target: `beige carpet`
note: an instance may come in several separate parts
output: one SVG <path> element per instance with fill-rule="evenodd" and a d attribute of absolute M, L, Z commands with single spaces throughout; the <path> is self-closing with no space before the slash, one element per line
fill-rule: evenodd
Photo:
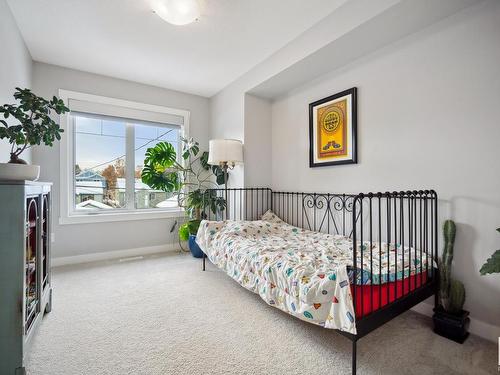
<path fill-rule="evenodd" d="M 114 374 L 281 374 L 350 374 L 351 342 L 335 332 L 305 323 L 265 304 L 258 296 L 246 291 L 210 264 L 206 273 L 201 272 L 201 262 L 187 255 L 171 254 L 148 257 L 142 260 L 123 262 L 113 261 L 59 268 L 53 274 L 54 296 L 53 311 L 45 316 L 33 344 L 27 367 L 29 375 Z M 431 333 L 431 319 L 412 312 L 407 312 L 359 341 L 358 346 L 358 374 L 497 374 L 497 345 L 473 336 L 462 346 Z"/>

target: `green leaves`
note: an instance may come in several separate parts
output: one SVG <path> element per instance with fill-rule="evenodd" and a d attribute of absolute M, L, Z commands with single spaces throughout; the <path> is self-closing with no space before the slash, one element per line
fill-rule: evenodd
<path fill-rule="evenodd" d="M 211 167 L 212 166 L 208 164 L 208 160 L 209 154 L 207 151 L 204 151 L 200 157 L 200 164 L 202 168 L 208 171 Z"/>
<path fill-rule="evenodd" d="M 153 167 L 146 165 L 143 169 L 141 173 L 141 180 L 146 184 L 152 188 L 158 190 L 162 190 L 168 192 L 174 192 L 178 191 L 181 185 L 178 174 L 174 172 L 169 173 L 167 172 L 162 172 L 157 170 Z"/>
<path fill-rule="evenodd" d="M 187 139 L 181 137 L 181 140 L 183 144 L 182 155 L 182 159 L 186 160 L 191 156 L 196 156 L 199 152 L 199 143 L 195 141 L 194 140 L 193 138 Z"/>
<path fill-rule="evenodd" d="M 217 196 L 217 192 L 209 187 L 215 186 L 210 171 L 214 174 L 219 184 L 223 183 L 223 170 L 217 166 L 208 165 L 208 151 L 200 154 L 199 143 L 191 139 L 181 138 L 183 144 L 182 153 L 183 163 L 179 162 L 174 148 L 169 142 L 160 142 L 146 151 L 144 165 L 141 175 L 142 181 L 152 188 L 177 194 L 179 206 L 185 208 L 191 218 L 199 219 L 207 217 L 207 209 L 215 214 L 226 209 L 226 203 L 224 198 Z M 180 236 L 185 235 L 185 230 L 180 228 Z"/>
<path fill-rule="evenodd" d="M 187 222 L 188 230 L 189 230 L 189 234 L 194 235 L 196 235 L 198 231 L 201 221 L 202 220 L 191 220 Z"/>
<path fill-rule="evenodd" d="M 189 238 L 190 232 L 189 234 L 189 230 L 188 221 L 180 226 L 178 232 L 180 241 L 187 241 Z"/>
<path fill-rule="evenodd" d="M 186 241 L 189 239 L 189 235 L 196 235 L 201 222 L 201 220 L 191 220 L 186 222 L 179 227 L 179 232 L 178 230 L 180 240 L 182 241 Z"/>
<path fill-rule="evenodd" d="M 217 192 L 214 190 L 207 190 L 206 192 L 205 190 L 205 195 L 204 199 L 206 203 L 206 207 L 210 207 L 208 208 L 215 214 L 219 211 L 224 211 L 226 207 L 226 202 L 224 198 L 220 196 L 217 196 Z"/>
<path fill-rule="evenodd" d="M 28 146 L 44 144 L 52 147 L 55 140 L 60 140 L 63 131 L 55 121 L 50 117 L 53 112 L 60 115 L 69 111 L 63 101 L 54 96 L 50 101 L 36 95 L 28 89 L 22 89 L 17 87 L 14 97 L 20 104 L 5 104 L 0 107 L 0 111 L 5 119 L 12 117 L 19 123 L 10 125 L 4 120 L 0 120 L 1 127 L 0 134 L 0 139 L 7 139 L 10 144 L 17 145 L 17 149 L 13 149 L 11 160 L 18 157 Z"/>
<path fill-rule="evenodd" d="M 491 273 L 500 273 L 500 250 L 496 250 L 492 255 L 483 265 L 480 270 L 480 275 L 485 275 Z M 495 229 L 499 232 L 500 232 L 500 228 Z"/>
<path fill-rule="evenodd" d="M 148 148 L 145 154 L 145 165 L 150 165 L 156 169 L 163 171 L 168 168 L 172 167 L 176 161 L 176 152 L 174 148 L 171 143 L 165 142 L 159 142 L 152 148 Z"/>
<path fill-rule="evenodd" d="M 480 275 L 485 275 L 491 273 L 500 273 L 500 250 L 497 250 L 497 251 L 493 253 L 491 257 L 487 259 L 487 261 L 483 265 L 480 270 Z"/>
<path fill-rule="evenodd" d="M 160 142 L 152 148 L 148 148 L 145 155 L 144 167 L 141 173 L 142 182 L 154 189 L 161 190 L 168 192 L 174 192 L 180 189 L 181 184 L 178 172 L 173 168 L 176 164 L 176 152 L 173 146 L 167 142 Z"/>
<path fill-rule="evenodd" d="M 224 172 L 222 168 L 218 166 L 214 165 L 209 165 L 208 162 L 208 158 L 209 154 L 206 150 L 201 156 L 200 159 L 200 163 L 203 168 L 207 171 L 211 169 L 215 177 L 216 177 L 216 181 L 217 185 L 223 185 L 225 182 L 224 176 Z M 227 176 L 228 181 L 229 180 L 229 176 Z"/>

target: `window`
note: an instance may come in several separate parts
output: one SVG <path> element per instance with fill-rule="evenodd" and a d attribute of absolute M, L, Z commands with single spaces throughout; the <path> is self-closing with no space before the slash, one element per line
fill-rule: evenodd
<path fill-rule="evenodd" d="M 141 174 L 147 149 L 160 142 L 169 142 L 175 147 L 181 163 L 179 148 L 181 136 L 187 136 L 186 131 L 190 112 L 185 111 L 70 92 L 61 90 L 60 95 L 70 108 L 70 113 L 61 118 L 61 124 L 65 129 L 65 135 L 61 149 L 61 160 L 67 165 L 60 181 L 66 182 L 61 195 L 61 223 L 125 220 L 141 218 L 152 218 L 179 215 L 180 210 L 177 204 L 177 197 L 170 193 L 152 189 L 141 181 Z"/>

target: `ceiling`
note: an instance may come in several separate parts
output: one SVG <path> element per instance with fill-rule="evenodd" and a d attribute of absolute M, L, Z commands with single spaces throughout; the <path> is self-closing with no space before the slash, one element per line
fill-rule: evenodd
<path fill-rule="evenodd" d="M 7 0 L 33 59 L 42 62 L 210 97 L 292 40 L 340 6 L 345 0 L 201 0 L 202 14 L 198 21 L 184 26 L 172 26 L 153 13 L 148 0 Z"/>

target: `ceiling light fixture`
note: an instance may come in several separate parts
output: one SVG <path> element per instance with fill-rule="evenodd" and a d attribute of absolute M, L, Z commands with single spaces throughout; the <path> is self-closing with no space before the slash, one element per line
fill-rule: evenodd
<path fill-rule="evenodd" d="M 152 8 L 155 13 L 164 20 L 174 25 L 185 25 L 197 20 L 200 15 L 200 7 L 197 0 L 152 0 Z"/>

